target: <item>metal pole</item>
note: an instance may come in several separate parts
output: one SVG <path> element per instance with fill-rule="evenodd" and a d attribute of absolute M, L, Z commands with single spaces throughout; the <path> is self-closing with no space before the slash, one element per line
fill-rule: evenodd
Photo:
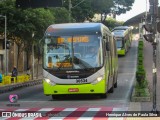
<path fill-rule="evenodd" d="M 157 55 L 156 57 L 157 51 L 157 39 L 156 35 L 157 31 L 156 16 L 156 14 L 157 14 L 155 10 L 157 10 L 155 8 L 159 6 L 156 5 L 156 1 L 154 0 L 153 12 L 154 14 L 152 16 L 153 20 L 152 18 L 152 23 L 154 27 L 154 31 L 153 34 L 155 35 L 155 39 L 152 44 L 153 48 L 153 68 L 152 72 L 153 76 L 153 105 L 152 112 L 154 113 L 158 113 L 156 106 L 156 91 L 157 77 L 157 72 L 156 59 Z"/>
<path fill-rule="evenodd" d="M 32 81 L 34 78 L 34 44 L 32 44 Z"/>
<path fill-rule="evenodd" d="M 72 5 L 71 0 L 69 0 L 69 24 L 71 21 L 71 14 L 72 10 L 71 12 Z"/>
<path fill-rule="evenodd" d="M 147 20 L 147 0 L 146 1 L 146 11 L 145 16 Z"/>
<path fill-rule="evenodd" d="M 7 33 L 6 35 L 7 31 L 7 16 L 5 14 L 4 18 L 5 16 L 5 50 L 6 64 L 6 75 L 8 75 L 8 60 L 7 47 Z"/>
<path fill-rule="evenodd" d="M 32 81 L 34 78 L 34 42 L 32 45 Z M 32 40 L 34 36 L 34 31 L 32 34 Z"/>

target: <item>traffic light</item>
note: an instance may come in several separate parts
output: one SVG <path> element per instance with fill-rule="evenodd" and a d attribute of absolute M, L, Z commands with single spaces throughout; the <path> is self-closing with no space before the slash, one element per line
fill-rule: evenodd
<path fill-rule="evenodd" d="M 155 37 L 154 33 L 155 31 L 154 27 L 151 23 L 147 23 L 143 25 L 143 27 L 148 33 L 144 35 L 143 36 L 146 41 L 150 42 L 154 42 Z"/>
<path fill-rule="evenodd" d="M 55 7 L 62 7 L 63 4 L 63 0 L 16 0 L 16 8 L 40 8 Z"/>
<path fill-rule="evenodd" d="M 154 34 L 150 33 L 151 34 L 146 34 L 142 36 L 144 37 L 146 41 L 151 42 L 153 42 L 155 38 Z"/>

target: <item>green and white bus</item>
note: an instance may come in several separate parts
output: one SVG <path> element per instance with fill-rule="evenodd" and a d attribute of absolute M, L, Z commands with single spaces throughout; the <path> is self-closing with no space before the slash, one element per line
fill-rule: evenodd
<path fill-rule="evenodd" d="M 107 92 L 113 92 L 115 86 L 117 87 L 118 63 L 118 59 L 116 47 L 116 43 L 113 39 L 112 34 L 107 27 L 100 23 L 68 23 L 64 24 L 58 24 L 50 25 L 47 29 L 45 33 L 43 43 L 44 43 L 43 48 L 43 74 L 44 78 L 43 82 L 44 94 L 47 95 L 52 95 L 53 98 L 59 95 L 74 94 L 97 94 L 104 98 L 108 97 L 107 96 Z M 94 54 L 92 53 L 94 48 Z"/>
<path fill-rule="evenodd" d="M 126 54 L 130 48 L 131 47 L 132 39 L 132 28 L 127 26 L 121 26 L 114 28 L 112 31 L 114 38 L 117 42 L 116 45 L 117 43 L 117 49 L 118 55 L 126 55 Z"/>

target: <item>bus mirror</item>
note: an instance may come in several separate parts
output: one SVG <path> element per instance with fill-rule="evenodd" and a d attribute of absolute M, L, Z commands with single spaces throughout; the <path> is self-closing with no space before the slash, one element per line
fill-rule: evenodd
<path fill-rule="evenodd" d="M 110 51 L 110 46 L 108 41 L 106 44 L 106 50 L 109 51 Z"/>
<path fill-rule="evenodd" d="M 103 39 L 106 39 L 106 36 L 103 36 Z"/>

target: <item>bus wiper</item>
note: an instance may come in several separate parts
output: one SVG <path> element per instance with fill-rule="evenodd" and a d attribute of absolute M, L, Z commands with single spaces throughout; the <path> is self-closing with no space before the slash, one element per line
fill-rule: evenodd
<path fill-rule="evenodd" d="M 79 64 L 83 66 L 84 70 L 88 71 L 89 69 L 89 68 L 93 67 L 91 66 L 87 63 L 84 61 L 80 59 L 75 56 L 74 55 L 74 59 L 73 63 L 75 64 Z"/>

